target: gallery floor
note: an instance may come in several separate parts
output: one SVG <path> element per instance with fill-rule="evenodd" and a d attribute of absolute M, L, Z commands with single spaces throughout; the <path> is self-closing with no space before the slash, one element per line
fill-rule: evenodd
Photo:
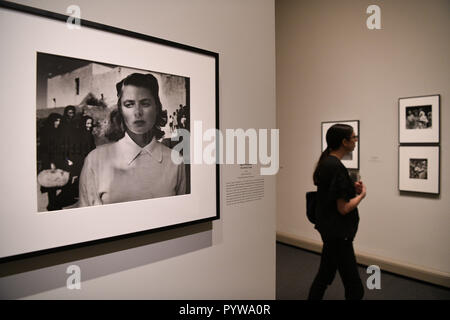
<path fill-rule="evenodd" d="M 281 243 L 277 243 L 276 248 L 276 256 L 277 260 L 276 265 L 276 299 L 281 300 L 306 300 L 310 286 L 318 269 L 320 261 L 320 255 L 315 253 Z M 407 278 L 382 271 L 381 276 L 381 289 L 368 290 L 366 286 L 364 300 L 450 300 L 450 289 Z M 325 300 L 339 300 L 344 299 L 344 289 L 339 275 L 336 275 L 334 282 L 327 290 L 324 297 Z M 363 266 L 359 266 L 360 276 L 365 286 L 367 280 L 370 275 L 366 273 L 366 268 Z"/>

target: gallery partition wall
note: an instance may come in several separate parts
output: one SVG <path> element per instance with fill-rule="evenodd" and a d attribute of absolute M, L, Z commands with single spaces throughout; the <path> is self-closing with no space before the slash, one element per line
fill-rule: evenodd
<path fill-rule="evenodd" d="M 202 1 L 194 3 L 175 1 L 76 1 L 26 1 L 2 2 L 0 35 L 3 41 L 11 44 L 10 50 L 2 50 L 2 65 L 9 75 L 1 82 L 2 92 L 9 92 L 6 110 L 9 116 L 2 118 L 3 148 L 12 151 L 3 163 L 1 232 L 0 297 L 6 299 L 24 298 L 41 299 L 273 299 L 275 295 L 275 176 L 259 177 L 259 187 L 263 196 L 247 203 L 227 201 L 225 186 L 238 182 L 242 168 L 238 165 L 219 166 L 206 164 L 187 163 L 186 155 L 170 137 L 183 130 L 192 131 L 195 124 L 201 122 L 204 130 L 230 128 L 275 128 L 275 60 L 274 1 Z M 77 162 L 69 157 L 61 157 L 53 133 L 64 127 L 67 142 L 76 137 L 67 130 L 75 118 L 77 130 L 82 128 L 84 165 L 72 174 Z M 152 141 L 140 150 L 136 145 L 150 126 L 157 142 Z M 66 197 L 65 185 L 78 183 L 79 197 Z M 70 286 L 71 275 L 80 274 L 80 288 Z M 179 156 L 172 162 L 168 152 L 173 147 Z M 151 188 L 151 195 L 139 193 L 142 188 Z M 27 10 L 20 10 L 19 5 L 27 5 Z M 145 181 L 159 182 L 149 186 Z"/>

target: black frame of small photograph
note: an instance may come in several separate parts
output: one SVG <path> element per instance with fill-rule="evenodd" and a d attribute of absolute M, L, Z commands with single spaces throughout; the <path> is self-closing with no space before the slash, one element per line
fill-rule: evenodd
<path fill-rule="evenodd" d="M 401 192 L 408 192 L 437 195 L 440 195 L 440 145 L 400 145 L 398 151 L 398 190 Z M 411 157 L 415 157 L 417 162 L 417 163 L 426 162 L 426 171 L 422 170 L 424 176 L 420 177 L 417 173 L 415 177 L 411 177 L 412 171 L 416 170 L 411 168 Z M 417 172 L 424 168 L 419 168 Z M 433 165 L 431 169 L 429 165 Z"/>
<path fill-rule="evenodd" d="M 428 143 L 436 144 L 440 143 L 440 94 L 436 94 L 432 95 L 417 96 L 407 97 L 398 98 L 398 107 L 399 123 L 398 130 L 399 144 L 423 144 Z M 411 120 L 408 120 L 408 112 L 410 112 Z M 426 114 L 424 110 L 429 110 Z M 424 113 L 420 117 L 420 112 Z M 414 116 L 413 112 L 417 113 Z M 427 113 L 430 112 L 431 116 Z"/>

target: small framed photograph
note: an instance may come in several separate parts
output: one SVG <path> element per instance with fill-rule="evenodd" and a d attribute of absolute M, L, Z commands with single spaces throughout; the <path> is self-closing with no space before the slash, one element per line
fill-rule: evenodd
<path fill-rule="evenodd" d="M 348 154 L 341 160 L 347 169 L 359 169 L 359 145 L 360 141 L 359 136 L 360 136 L 359 131 L 360 133 L 359 124 L 359 120 L 351 120 L 347 121 L 338 121 L 322 122 L 321 127 L 322 125 L 322 140 L 321 147 L 322 153 L 327 147 L 326 138 L 326 134 L 329 128 L 335 124 L 346 124 L 352 126 L 356 136 L 358 136 L 358 140 L 354 149 L 353 152 Z"/>
<path fill-rule="evenodd" d="M 438 194 L 440 193 L 440 179 L 439 146 L 399 146 L 399 191 L 405 191 Z"/>
<path fill-rule="evenodd" d="M 440 143 L 440 95 L 431 95 L 427 96 L 402 98 L 399 99 L 399 143 Z"/>

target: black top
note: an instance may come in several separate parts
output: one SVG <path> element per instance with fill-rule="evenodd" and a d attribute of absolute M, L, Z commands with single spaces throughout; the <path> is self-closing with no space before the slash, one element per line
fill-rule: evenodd
<path fill-rule="evenodd" d="M 64 148 L 63 132 L 59 127 L 58 129 L 51 127 L 44 127 L 39 135 L 39 143 L 38 156 L 42 164 L 41 170 L 50 169 L 52 163 L 59 169 L 67 170 L 65 163 L 65 158 L 66 156 Z"/>
<path fill-rule="evenodd" d="M 340 214 L 337 208 L 337 199 L 342 199 L 348 201 L 356 196 L 355 188 L 346 168 L 338 158 L 330 155 L 323 160 L 319 168 L 317 203 L 317 218 L 316 227 L 323 236 L 345 238 L 353 239 L 357 231 L 359 220 L 358 209 L 356 208 L 345 215 Z"/>

